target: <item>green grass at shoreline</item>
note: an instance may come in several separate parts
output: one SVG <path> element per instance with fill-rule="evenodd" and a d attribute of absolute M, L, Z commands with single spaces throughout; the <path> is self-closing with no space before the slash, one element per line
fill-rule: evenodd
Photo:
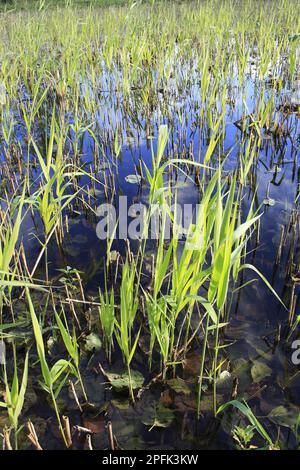
<path fill-rule="evenodd" d="M 131 3 L 127 0 L 47 0 L 43 1 L 39 0 L 9 0 L 7 1 L 2 1 L 0 4 L 0 11 L 11 10 L 11 9 L 22 10 L 36 10 L 44 8 L 54 7 L 59 6 L 59 7 L 70 6 L 79 6 L 84 7 L 88 6 L 97 7 L 122 6 Z"/>

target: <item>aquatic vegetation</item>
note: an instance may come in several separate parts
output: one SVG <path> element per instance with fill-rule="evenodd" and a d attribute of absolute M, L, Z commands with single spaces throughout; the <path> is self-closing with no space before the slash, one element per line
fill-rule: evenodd
<path fill-rule="evenodd" d="M 237 400 L 233 400 L 223 405 L 219 408 L 217 412 L 220 413 L 225 410 L 228 406 L 232 406 L 236 408 L 242 412 L 244 416 L 246 416 L 250 423 L 252 427 L 251 429 L 253 430 L 255 429 L 261 436 L 269 447 L 269 449 L 274 450 L 276 447 L 271 438 L 267 432 L 253 413 L 247 403 L 243 403 Z"/>
<path fill-rule="evenodd" d="M 59 424 L 59 428 L 66 446 L 67 444 L 67 440 L 58 408 L 57 399 L 63 385 L 65 384 L 67 375 L 61 377 L 64 373 L 68 374 L 69 369 L 76 377 L 77 373 L 71 363 L 64 359 L 60 359 L 50 368 L 47 362 L 44 345 L 41 327 L 37 318 L 35 311 L 28 288 L 26 288 L 26 295 L 28 303 L 36 345 L 39 360 L 45 389 L 50 394 L 52 402 L 56 415 Z M 62 323 L 60 323 L 60 330 L 63 334 L 65 344 L 68 344 L 68 351 L 76 364 L 78 363 L 76 351 L 75 342 L 71 344 L 71 342 L 67 336 L 67 332 L 64 328 Z M 59 318 L 57 315 L 56 320 Z"/>
<path fill-rule="evenodd" d="M 2 216 L 0 231 L 1 236 L 0 249 L 0 270 L 1 274 L 0 299 L 0 317 L 2 320 L 2 314 L 4 294 L 4 290 L 14 279 L 14 271 L 11 272 L 11 264 L 15 251 L 18 240 L 22 219 L 22 209 L 24 201 L 24 192 L 19 202 L 19 206 L 17 211 L 17 215 L 12 225 L 11 221 L 10 212 L 13 206 L 8 206 L 7 210 Z"/>
<path fill-rule="evenodd" d="M 99 311 L 100 322 L 102 327 L 104 336 L 107 343 L 107 348 L 106 352 L 110 363 L 111 361 L 111 352 L 113 339 L 113 335 L 115 326 L 115 304 L 114 291 L 112 288 L 110 294 L 106 289 L 104 294 L 99 293 L 100 301 L 100 306 L 98 307 Z"/>
<path fill-rule="evenodd" d="M 209 446 L 245 449 L 299 448 L 299 415 L 297 355 L 292 346 L 299 336 L 299 187 L 299 78 L 300 70 L 299 1 L 238 2 L 158 1 L 135 2 L 99 0 L 92 6 L 55 0 L 0 9 L 0 54 L 0 345 L 7 345 L 0 383 L 0 422 L 4 448 L 94 447 L 107 444 L 93 437 L 106 432 L 110 448 L 147 448 L 153 442 L 176 448 L 207 448 L 208 441 L 203 429 L 212 429 Z M 50 419 L 45 430 L 33 405 L 39 395 L 46 397 L 42 405 Z M 11 430 L 16 440 L 10 443 Z"/>
<path fill-rule="evenodd" d="M 5 403 L 1 403 L 2 408 L 7 408 L 10 424 L 14 431 L 15 435 L 15 449 L 19 448 L 18 447 L 17 442 L 18 426 L 19 418 L 22 411 L 27 386 L 28 374 L 28 362 L 29 356 L 28 351 L 26 354 L 24 364 L 23 374 L 21 384 L 19 387 L 18 372 L 17 364 L 16 349 L 14 345 L 13 348 L 14 368 L 13 379 L 10 387 L 9 383 L 5 363 L 4 366 L 4 381 L 5 385 L 6 397 Z"/>
<path fill-rule="evenodd" d="M 76 374 L 80 382 L 85 400 L 87 400 L 87 397 L 83 383 L 79 367 L 79 350 L 75 330 L 74 331 L 73 338 L 67 329 L 64 325 L 56 311 L 55 316 L 57 324 L 59 329 L 65 346 L 73 362 L 76 369 Z"/>
<path fill-rule="evenodd" d="M 127 259 L 122 271 L 122 279 L 120 289 L 120 318 L 115 320 L 116 327 L 115 336 L 123 355 L 128 369 L 130 392 L 132 400 L 134 401 L 133 389 L 131 383 L 131 379 L 130 364 L 133 358 L 137 345 L 140 333 L 139 331 L 135 336 L 134 340 L 132 340 L 132 330 L 138 307 L 138 304 L 134 288 L 135 268 L 134 263 L 130 268 Z"/>

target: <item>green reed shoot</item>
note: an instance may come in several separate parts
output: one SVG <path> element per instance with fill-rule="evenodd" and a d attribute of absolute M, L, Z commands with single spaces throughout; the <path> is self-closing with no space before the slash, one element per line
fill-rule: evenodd
<path fill-rule="evenodd" d="M 115 336 L 124 358 L 125 364 L 126 362 L 129 377 L 130 395 L 133 402 L 134 402 L 134 397 L 132 385 L 130 366 L 132 360 L 137 346 L 140 333 L 140 329 L 135 335 L 133 339 L 133 327 L 137 312 L 138 306 L 138 301 L 135 294 L 135 265 L 129 265 L 128 261 L 127 259 L 123 267 L 120 291 L 120 315 L 118 320 L 115 320 L 116 327 L 115 332 Z"/>
<path fill-rule="evenodd" d="M 73 335 L 71 335 L 68 329 L 64 324 L 57 312 L 55 310 L 55 316 L 56 322 L 58 326 L 65 346 L 73 362 L 76 369 L 76 374 L 79 380 L 85 400 L 87 401 L 87 397 L 82 378 L 80 371 L 79 365 L 80 357 L 75 330 L 75 327 L 73 330 Z M 64 310 L 63 313 L 64 315 Z"/>
<path fill-rule="evenodd" d="M 19 418 L 21 414 L 24 402 L 27 385 L 28 377 L 29 352 L 27 351 L 25 358 L 21 383 L 19 384 L 17 359 L 16 348 L 13 343 L 13 367 L 14 365 L 13 379 L 11 385 L 9 385 L 7 374 L 6 366 L 5 362 L 3 366 L 3 370 L 5 389 L 5 403 L 0 403 L 0 406 L 7 409 L 10 424 L 14 431 L 15 439 L 15 449 L 19 448 L 18 447 L 18 432 Z"/>
<path fill-rule="evenodd" d="M 2 314 L 4 290 L 6 283 L 5 281 L 10 281 L 7 285 L 13 281 L 13 277 L 10 273 L 11 269 L 11 263 L 13 259 L 17 245 L 22 221 L 22 212 L 24 203 L 25 189 L 25 185 L 21 196 L 19 199 L 19 204 L 15 220 L 13 220 L 9 213 L 11 206 L 8 207 L 4 216 L 1 221 L 0 228 L 0 278 L 1 282 L 0 291 L 0 322 L 2 319 Z"/>
<path fill-rule="evenodd" d="M 111 361 L 111 352 L 113 340 L 113 336 L 115 327 L 115 304 L 114 291 L 112 287 L 110 294 L 106 289 L 104 293 L 100 292 L 100 305 L 98 308 L 100 321 L 103 331 L 106 342 L 106 351 L 110 363 Z"/>
<path fill-rule="evenodd" d="M 70 372 L 78 378 L 77 370 L 74 367 L 71 362 L 64 359 L 60 359 L 50 368 L 47 361 L 46 356 L 43 339 L 42 330 L 35 312 L 35 311 L 29 290 L 26 286 L 26 295 L 33 329 L 40 366 L 44 383 L 43 384 L 45 389 L 50 395 L 57 419 L 60 431 L 66 446 L 67 446 L 67 441 L 58 408 L 57 399 L 62 387 L 66 384 L 67 377 Z"/>

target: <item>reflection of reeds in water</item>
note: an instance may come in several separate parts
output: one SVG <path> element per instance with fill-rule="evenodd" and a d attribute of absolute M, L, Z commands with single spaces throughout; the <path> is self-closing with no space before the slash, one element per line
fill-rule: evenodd
<path fill-rule="evenodd" d="M 6 12 L 0 27 L 0 60 L 1 193 L 5 209 L 1 208 L 0 243 L 0 333 L 11 330 L 13 372 L 11 381 L 4 367 L 5 399 L 0 406 L 7 410 L 17 448 L 19 424 L 28 380 L 37 359 L 40 369 L 42 386 L 50 397 L 64 443 L 69 448 L 72 444 L 69 419 L 60 415 L 59 398 L 70 377 L 80 384 L 80 392 L 72 385 L 78 408 L 89 400 L 81 364 L 83 338 L 94 327 L 104 344 L 109 366 L 122 354 L 131 402 L 139 400 L 134 381 L 142 342 L 148 341 L 144 367 L 164 382 L 180 375 L 190 348 L 195 348 L 199 356 L 197 379 L 197 414 L 200 419 L 205 387 L 212 391 L 214 415 L 218 410 L 217 383 L 227 362 L 222 339 L 235 293 L 252 281 L 243 282 L 242 274 L 247 268 L 261 278 L 278 301 L 289 306 L 286 338 L 295 333 L 298 324 L 297 305 L 299 266 L 298 247 L 299 229 L 298 196 L 287 225 L 280 228 L 279 242 L 274 260 L 274 278 L 277 269 L 285 271 L 287 292 L 280 298 L 268 281 L 255 266 L 255 249 L 252 264 L 246 261 L 248 240 L 260 245 L 263 227 L 261 209 L 262 201 L 267 209 L 278 203 L 269 196 L 283 180 L 279 173 L 285 164 L 284 150 L 288 140 L 292 145 L 293 183 L 296 178 L 297 130 L 295 121 L 299 108 L 294 92 L 289 102 L 283 95 L 298 73 L 297 50 L 298 38 L 286 33 L 296 31 L 300 3 L 283 0 L 279 5 L 262 1 L 254 9 L 252 1 L 241 2 L 237 9 L 227 0 L 220 2 L 160 3 L 105 10 L 71 7 L 44 10 L 42 1 L 40 11 Z M 93 299 L 85 289 L 85 278 L 75 266 L 61 266 L 59 278 L 51 279 L 49 249 L 55 247 L 65 260 L 66 240 L 72 237 L 72 223 L 77 215 L 94 224 L 99 200 L 111 203 L 124 191 L 123 165 L 134 169 L 126 183 L 135 185 L 138 199 L 146 195 L 149 207 L 156 205 L 163 209 L 159 218 L 159 236 L 149 258 L 150 210 L 146 211 L 143 237 L 134 244 L 126 239 L 124 256 L 114 248 L 113 239 L 107 241 L 104 260 L 91 272 L 105 274 Z M 19 321 L 15 306 L 17 299 L 26 300 L 26 317 L 31 323 L 35 349 L 25 348 L 22 379 L 19 386 L 14 329 Z M 181 241 L 177 236 L 182 230 L 170 206 L 180 201 L 180 184 L 196 192 L 201 208 Z M 22 221 L 30 217 L 39 246 L 32 267 L 21 239 Z M 265 174 L 271 174 L 265 200 L 259 201 L 258 174 L 263 152 L 269 153 L 273 153 Z M 232 402 L 243 413 L 270 447 L 272 440 L 247 406 Z M 49 334 L 63 343 L 65 351 L 54 363 L 48 349 Z M 29 426 L 30 438 L 36 448 L 41 447 L 32 422 Z M 42 291 L 46 306 L 39 306 L 35 298 L 36 291 Z M 226 138 L 230 124 L 236 130 L 228 148 Z M 171 223 L 171 238 L 166 240 L 164 231 L 167 218 Z M 5 430 L 3 439 L 10 448 L 9 431 Z M 98 314 L 92 323 L 92 311 L 95 307 Z M 34 278 L 37 271 L 44 281 Z M 132 162 L 122 159 L 130 154 Z M 151 151 L 150 161 L 144 156 Z M 73 263 L 82 261 L 73 256 Z"/>

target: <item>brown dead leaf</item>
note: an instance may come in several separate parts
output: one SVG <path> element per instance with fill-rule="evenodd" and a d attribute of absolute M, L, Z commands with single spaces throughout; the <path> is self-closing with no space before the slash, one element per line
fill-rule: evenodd
<path fill-rule="evenodd" d="M 195 376 L 199 375 L 200 365 L 200 354 L 194 351 L 189 353 L 188 353 L 183 363 L 183 368 L 186 374 L 190 375 Z"/>
<path fill-rule="evenodd" d="M 85 417 L 83 417 L 83 427 L 89 429 L 92 433 L 97 434 L 103 433 L 105 430 L 106 423 L 103 415 L 101 415 L 95 418 Z"/>
<path fill-rule="evenodd" d="M 171 397 L 170 392 L 169 390 L 166 390 L 162 392 L 160 398 L 160 402 L 164 405 L 168 406 L 168 405 L 172 404 L 173 401 Z"/>

